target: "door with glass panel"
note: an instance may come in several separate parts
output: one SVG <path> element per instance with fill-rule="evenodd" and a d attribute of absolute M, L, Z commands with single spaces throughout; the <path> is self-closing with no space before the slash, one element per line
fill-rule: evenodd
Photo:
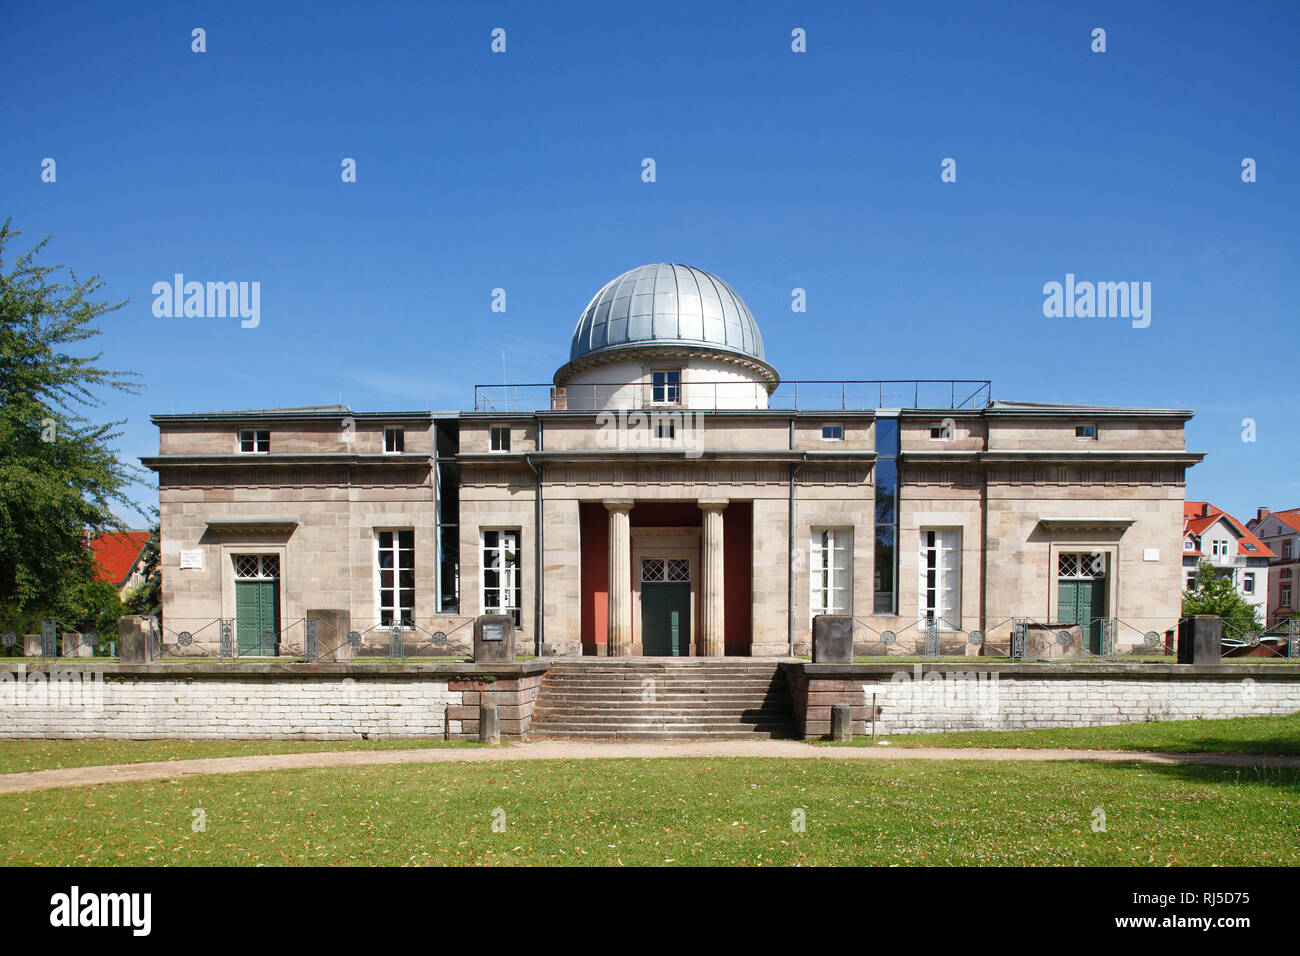
<path fill-rule="evenodd" d="M 960 598 L 961 594 L 961 569 L 960 528 L 943 529 L 922 529 L 920 533 L 920 550 L 918 564 L 919 625 L 923 630 L 932 623 L 942 631 L 960 630 L 961 622 Z"/>
<path fill-rule="evenodd" d="M 232 556 L 233 563 L 236 619 L 236 637 L 239 655 L 273 656 L 277 654 L 280 627 L 279 614 L 279 556 L 274 554 L 237 554 Z"/>
<path fill-rule="evenodd" d="M 642 654 L 646 656 L 689 656 L 691 635 L 691 562 L 688 557 L 675 558 L 644 558 L 641 562 L 641 632 Z"/>

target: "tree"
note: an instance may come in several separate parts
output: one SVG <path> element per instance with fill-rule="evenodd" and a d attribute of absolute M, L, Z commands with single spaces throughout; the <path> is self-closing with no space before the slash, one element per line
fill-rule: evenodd
<path fill-rule="evenodd" d="M 49 237 L 10 261 L 9 246 L 20 233 L 6 219 L 0 227 L 0 449 L 0 616 L 24 628 L 43 616 L 67 619 L 85 611 L 86 588 L 95 578 L 95 564 L 86 543 L 87 532 L 122 529 L 112 506 L 135 508 L 125 491 L 140 472 L 117 459 L 111 445 L 121 436 L 120 421 L 96 424 L 82 410 L 101 405 L 97 390 L 138 391 L 135 374 L 101 368 L 101 354 L 77 355 L 78 346 L 100 333 L 95 320 L 122 307 L 92 299 L 104 284 L 97 275 L 80 282 L 69 268 L 65 282 L 60 273 L 66 267 L 35 264 Z"/>
<path fill-rule="evenodd" d="M 1216 575 L 1213 565 L 1209 561 L 1201 560 L 1198 565 L 1195 587 L 1183 592 L 1182 613 L 1185 617 L 1200 614 L 1220 616 L 1226 625 L 1232 627 L 1240 634 L 1257 633 L 1262 629 L 1257 610 L 1245 601 L 1236 591 L 1231 577 Z M 1236 637 L 1229 631 L 1224 637 Z"/>
<path fill-rule="evenodd" d="M 127 594 L 125 601 L 126 613 L 155 616 L 161 621 L 160 529 L 156 523 L 151 530 L 150 535 L 142 549 L 140 558 L 144 580 Z"/>

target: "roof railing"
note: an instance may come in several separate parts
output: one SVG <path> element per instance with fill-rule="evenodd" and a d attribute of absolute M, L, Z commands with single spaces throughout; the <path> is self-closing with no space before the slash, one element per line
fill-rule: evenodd
<path fill-rule="evenodd" d="M 731 380 L 693 380 L 655 383 L 647 380 L 555 386 L 549 383 L 489 384 L 475 385 L 474 410 L 501 413 L 531 412 L 541 410 L 602 410 L 610 408 L 639 408 L 668 407 L 725 410 L 763 409 L 823 411 L 895 408 L 977 410 L 991 405 L 991 380 L 901 379 L 897 380 L 794 380 L 781 382 L 769 397 L 764 384 Z"/>

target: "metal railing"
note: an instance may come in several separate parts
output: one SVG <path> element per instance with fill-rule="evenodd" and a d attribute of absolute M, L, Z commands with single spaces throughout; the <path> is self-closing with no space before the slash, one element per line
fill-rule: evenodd
<path fill-rule="evenodd" d="M 769 397 L 766 385 L 732 380 L 684 381 L 677 385 L 656 387 L 644 380 L 610 383 L 557 386 L 546 383 L 475 385 L 474 411 L 505 412 L 529 412 L 548 409 L 595 410 L 622 408 L 665 407 L 734 410 L 761 408 L 820 411 L 907 408 L 950 410 L 984 408 L 991 404 L 991 380 L 794 380 L 781 382 Z"/>

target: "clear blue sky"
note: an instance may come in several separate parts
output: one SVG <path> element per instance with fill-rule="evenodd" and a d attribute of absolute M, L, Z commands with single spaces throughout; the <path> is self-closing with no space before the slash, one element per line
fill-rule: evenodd
<path fill-rule="evenodd" d="M 0 4 L 0 208 L 31 241 L 53 233 L 48 259 L 105 277 L 108 295 L 131 303 L 105 323 L 105 362 L 147 374 L 142 395 L 111 398 L 99 414 L 128 420 L 122 454 L 134 458 L 157 450 L 150 413 L 344 402 L 359 410 L 472 408 L 474 383 L 509 380 L 545 382 L 564 360 L 577 315 L 604 281 L 640 263 L 684 261 L 722 275 L 747 301 L 765 335 L 768 357 L 785 378 L 991 378 L 996 398 L 1195 409 L 1188 446 L 1210 456 L 1189 473 L 1188 497 L 1207 498 L 1247 519 L 1257 505 L 1300 506 L 1295 375 L 1300 133 L 1300 3 L 920 3 L 538 4 L 6 3 Z M 243 330 L 235 320 L 154 318 L 152 284 L 180 272 L 189 279 L 261 282 L 261 327 Z M 1042 286 L 1069 273 L 1083 280 L 1152 282 L 1152 320 L 1044 318 Z M 342 158 L 358 160 L 358 182 L 340 182 Z M 957 183 L 939 182 L 943 158 L 957 159 Z M 790 311 L 792 288 L 807 289 L 807 314 Z M 1242 158 L 1258 161 L 1258 182 L 1241 182 Z M 192 28 L 206 29 L 207 53 L 191 53 Z M 641 182 L 642 158 L 657 160 L 657 183 Z M 507 313 L 490 311 L 494 287 L 507 289 Z M 1107 53 L 1090 51 L 1093 27 L 1106 29 Z M 492 54 L 490 32 L 506 29 L 507 53 Z M 807 30 L 807 53 L 790 51 L 793 28 Z M 57 160 L 57 183 L 40 181 L 43 158 Z M 1240 440 L 1245 417 L 1257 420 L 1258 441 Z"/>

